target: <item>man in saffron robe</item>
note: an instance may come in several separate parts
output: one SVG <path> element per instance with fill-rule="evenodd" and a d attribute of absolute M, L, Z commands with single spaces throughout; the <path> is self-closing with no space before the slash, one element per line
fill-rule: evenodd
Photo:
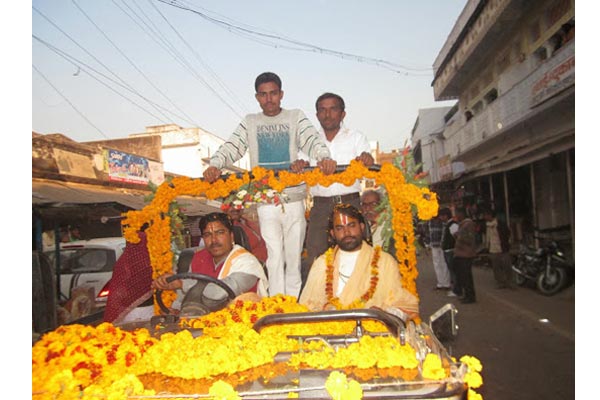
<path fill-rule="evenodd" d="M 372 247 L 364 240 L 365 220 L 356 207 L 344 203 L 335 207 L 330 218 L 330 233 L 335 240 L 336 246 L 317 258 L 312 265 L 306 284 L 300 296 L 299 303 L 306 305 L 310 310 L 315 311 L 344 308 L 378 308 L 398 316 L 406 321 L 418 315 L 419 306 L 417 297 L 402 287 L 401 276 L 397 263 L 391 255 L 381 250 L 378 246 Z"/>
<path fill-rule="evenodd" d="M 225 213 L 215 212 L 201 218 L 199 225 L 205 245 L 203 249 L 194 254 L 191 263 L 191 272 L 203 274 L 218 279 L 228 286 L 239 297 L 258 300 L 262 297 L 267 296 L 268 290 L 268 282 L 261 264 L 256 257 L 242 247 L 234 243 L 233 225 L 231 220 Z M 227 304 L 228 293 L 221 287 L 214 283 L 206 283 L 201 281 L 194 284 L 192 280 L 176 280 L 168 283 L 166 279 L 174 273 L 168 273 L 157 278 L 153 283 L 154 289 L 169 290 L 176 290 L 181 289 L 186 295 L 190 291 L 196 291 L 194 299 L 196 315 L 201 315 L 223 307 Z M 183 303 L 187 302 L 185 297 Z"/>

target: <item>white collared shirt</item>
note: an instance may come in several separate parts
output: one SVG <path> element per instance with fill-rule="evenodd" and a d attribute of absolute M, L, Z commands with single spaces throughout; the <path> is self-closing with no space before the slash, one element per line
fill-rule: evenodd
<path fill-rule="evenodd" d="M 321 127 L 318 133 L 329 149 L 332 159 L 336 161 L 338 165 L 345 165 L 350 164 L 350 161 L 354 159 L 364 152 L 370 153 L 370 146 L 366 136 L 362 132 L 345 127 L 342 122 L 340 129 L 331 142 L 327 140 L 326 136 Z M 348 186 L 338 183 L 334 183 L 327 187 L 319 185 L 312 186 L 310 189 L 312 196 L 321 196 L 326 197 L 360 192 L 361 188 L 360 181 L 356 180 L 352 186 Z M 314 159 L 310 159 L 310 166 L 316 166 L 317 161 Z"/>

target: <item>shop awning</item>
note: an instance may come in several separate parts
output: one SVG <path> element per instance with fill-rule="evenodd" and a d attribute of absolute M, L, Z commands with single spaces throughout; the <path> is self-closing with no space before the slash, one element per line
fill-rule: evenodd
<path fill-rule="evenodd" d="M 124 212 L 131 210 L 139 210 L 148 204 L 144 199 L 152 192 L 145 190 L 126 189 L 68 182 L 32 179 L 32 206 L 35 212 L 44 219 L 58 218 L 64 221 L 79 219 L 99 220 L 103 217 L 116 218 Z M 188 196 L 179 196 L 177 201 L 185 215 L 190 216 L 203 215 L 220 210 L 213 205 L 209 205 L 205 199 Z"/>

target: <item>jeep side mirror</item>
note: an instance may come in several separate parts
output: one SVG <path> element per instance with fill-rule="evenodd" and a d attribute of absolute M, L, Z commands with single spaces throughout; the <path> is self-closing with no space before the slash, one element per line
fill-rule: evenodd
<path fill-rule="evenodd" d="M 456 321 L 456 314 L 459 312 L 453 304 L 448 303 L 439 309 L 429 317 L 429 325 L 431 330 L 440 342 L 444 343 L 450 341 L 452 341 L 458 332 L 458 325 Z"/>

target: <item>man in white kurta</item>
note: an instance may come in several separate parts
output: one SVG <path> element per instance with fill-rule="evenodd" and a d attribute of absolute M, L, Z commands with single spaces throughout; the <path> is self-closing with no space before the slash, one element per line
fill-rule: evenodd
<path fill-rule="evenodd" d="M 364 220 L 359 212 L 354 206 L 344 205 L 335 208 L 332 215 L 331 232 L 336 242 L 332 257 L 332 294 L 327 294 L 327 257 L 327 252 L 316 259 L 312 266 L 305 286 L 300 296 L 299 303 L 306 305 L 311 311 L 318 311 L 335 308 L 333 303 L 339 301 L 343 307 L 347 307 L 369 292 L 373 276 L 373 258 L 376 252 L 380 252 L 377 264 L 377 284 L 372 295 L 360 308 L 367 308 L 376 307 L 399 316 L 404 320 L 418 316 L 419 306 L 417 297 L 403 288 L 398 264 L 392 256 L 371 246 L 363 240 L 364 228 Z"/>

